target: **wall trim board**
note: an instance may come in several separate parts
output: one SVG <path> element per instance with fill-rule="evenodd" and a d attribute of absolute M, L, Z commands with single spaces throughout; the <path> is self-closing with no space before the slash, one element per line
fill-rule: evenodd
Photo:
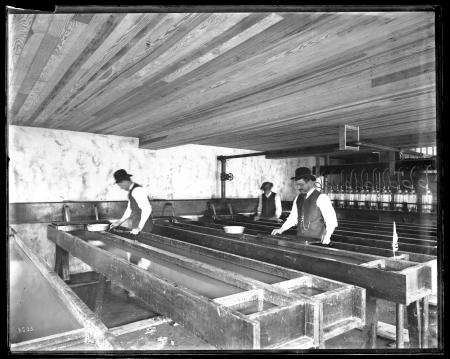
<path fill-rule="evenodd" d="M 127 201 L 64 201 L 62 202 L 23 202 L 9 203 L 9 224 L 40 223 L 48 223 L 64 221 L 64 214 L 63 209 L 64 205 L 68 205 L 70 210 L 71 220 L 91 220 L 95 219 L 95 214 L 94 205 L 97 205 L 99 219 L 116 219 L 121 217 L 127 206 Z M 210 202 L 215 204 L 217 210 L 221 212 L 227 212 L 228 210 L 221 199 L 211 198 L 213 199 L 183 199 L 175 200 L 155 199 L 151 201 L 153 210 L 153 216 L 172 215 L 172 205 L 176 215 L 202 215 L 207 208 L 207 203 Z M 225 200 L 232 205 L 234 211 L 239 212 L 252 212 L 257 207 L 257 198 L 233 198 Z"/>
<path fill-rule="evenodd" d="M 120 218 L 126 208 L 127 201 L 64 201 L 62 202 L 21 202 L 9 203 L 9 224 L 38 223 L 47 223 L 64 221 L 63 206 L 69 205 L 72 220 L 95 220 L 94 204 L 98 209 L 99 219 L 111 219 Z M 171 206 L 172 205 L 176 215 L 203 215 L 209 201 L 214 204 L 219 213 L 229 213 L 225 203 L 231 203 L 234 212 L 250 213 L 256 210 L 257 204 L 257 198 L 230 198 L 223 201 L 217 198 L 208 199 L 152 199 L 153 216 L 172 215 Z M 436 215 L 387 211 L 374 211 L 336 208 L 337 219 L 353 218 L 385 222 L 396 221 L 400 223 L 417 223 L 420 219 L 420 223 L 436 223 Z M 292 201 L 282 201 L 283 211 L 289 212 L 292 207 Z"/>

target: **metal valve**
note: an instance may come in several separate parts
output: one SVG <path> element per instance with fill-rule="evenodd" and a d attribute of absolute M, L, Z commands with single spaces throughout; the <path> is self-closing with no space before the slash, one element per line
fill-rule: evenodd
<path fill-rule="evenodd" d="M 225 181 L 227 180 L 231 181 L 235 178 L 234 177 L 232 173 L 221 173 L 220 177 L 221 181 Z"/>

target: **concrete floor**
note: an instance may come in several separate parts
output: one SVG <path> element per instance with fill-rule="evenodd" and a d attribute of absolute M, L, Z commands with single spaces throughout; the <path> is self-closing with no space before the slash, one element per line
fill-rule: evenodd
<path fill-rule="evenodd" d="M 214 346 L 210 345 L 187 330 L 181 325 L 172 321 L 165 323 L 119 336 L 118 338 L 123 347 L 130 351 L 175 350 L 217 350 Z M 116 286 L 112 285 L 105 294 L 105 300 L 101 317 L 105 324 L 110 328 L 148 318 L 155 317 L 157 314 L 151 311 L 141 302 L 133 298 L 129 298 L 125 291 Z M 330 349 L 360 349 L 364 348 L 362 332 L 356 329 L 326 341 L 325 348 Z M 395 324 L 395 304 L 380 300 L 378 303 L 379 320 L 389 324 Z M 379 338 L 377 338 L 377 349 L 388 349 L 395 348 L 395 341 Z M 69 350 L 84 351 L 96 350 L 95 346 L 88 344 L 82 344 L 68 348 Z M 430 327 L 436 324 L 431 317 L 430 323 Z M 409 347 L 406 343 L 405 348 Z M 79 296 L 83 299 L 83 295 Z"/>

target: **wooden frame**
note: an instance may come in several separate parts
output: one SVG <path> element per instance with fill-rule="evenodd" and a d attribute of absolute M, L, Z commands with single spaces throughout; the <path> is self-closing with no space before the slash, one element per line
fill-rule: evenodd
<path fill-rule="evenodd" d="M 58 230 L 48 225 L 48 237 L 64 250 L 84 261 L 91 266 L 98 272 L 130 291 L 150 305 L 156 312 L 167 315 L 210 343 L 222 348 L 259 348 L 279 344 L 266 342 L 272 336 L 276 341 L 293 340 L 294 337 L 280 337 L 276 330 L 267 326 L 257 318 L 247 316 L 198 294 L 188 289 L 170 282 L 151 273 L 88 243 L 71 233 Z M 314 312 L 314 308 L 318 303 L 303 301 L 287 294 L 281 294 L 271 291 L 273 296 L 278 298 L 279 302 L 284 301 L 284 306 L 280 306 L 279 310 L 286 323 L 304 322 L 313 315 L 306 312 Z M 298 325 L 288 324 L 297 331 L 289 333 L 297 338 L 305 337 L 304 346 L 313 347 L 318 340 L 314 338 L 315 332 L 307 331 L 308 325 Z M 122 237 L 106 234 L 110 238 L 114 237 L 115 241 L 149 253 L 151 249 L 136 245 Z M 220 280 L 232 280 L 225 271 L 214 271 L 220 275 Z M 213 269 L 207 266 L 202 265 L 196 267 L 206 272 Z M 241 278 L 234 278 L 234 284 L 244 286 Z M 91 233 L 93 237 L 102 238 L 98 233 Z M 272 317 L 277 318 L 277 312 L 271 312 Z M 249 289 L 252 284 L 248 283 L 244 291 Z M 158 251 L 158 255 L 163 255 L 162 251 Z M 271 330 L 270 335 L 264 333 Z M 181 263 L 182 258 L 178 256 Z"/>
<path fill-rule="evenodd" d="M 348 150 L 359 151 L 359 146 L 357 145 L 350 145 L 349 143 L 359 142 L 359 126 L 355 126 L 344 124 L 346 125 L 343 125 L 339 126 L 339 150 Z M 356 135 L 357 139 L 352 141 L 347 138 L 350 131 L 356 131 Z"/>
<path fill-rule="evenodd" d="M 142 233 L 139 240 L 143 243 L 170 251 L 175 251 L 201 255 L 203 257 L 210 257 L 229 262 L 236 273 L 236 267 L 243 266 L 286 278 L 286 280 L 268 286 L 263 283 L 258 283 L 248 278 L 244 279 L 259 287 L 270 288 L 285 292 L 303 299 L 307 298 L 318 302 L 323 306 L 322 316 L 325 320 L 319 322 L 321 337 L 319 346 L 324 346 L 323 341 L 363 325 L 365 320 L 364 306 L 365 298 L 365 291 L 357 287 L 317 276 L 244 257 L 185 242 L 151 233 Z M 313 287 L 322 289 L 324 292 L 318 295 L 313 295 L 294 293 L 301 287 Z M 120 233 L 121 237 L 132 238 L 131 234 Z M 234 278 L 240 275 L 233 274 Z M 335 307 L 339 306 L 338 312 Z"/>
<path fill-rule="evenodd" d="M 342 263 L 313 255 L 306 255 L 300 250 L 287 249 L 273 246 L 269 248 L 265 245 L 260 243 L 263 236 L 257 237 L 237 235 L 235 239 L 222 235 L 205 234 L 177 228 L 172 225 L 166 225 L 156 224 L 153 231 L 168 236 L 192 243 L 246 256 L 256 259 L 273 263 L 290 268 L 307 271 L 311 273 L 362 287 L 367 289 L 366 317 L 367 319 L 366 328 L 373 328 L 365 331 L 368 347 L 373 348 L 375 344 L 373 333 L 376 333 L 377 324 L 376 305 L 370 304 L 378 298 L 401 304 L 414 306 L 417 301 L 430 295 L 432 291 L 432 268 L 427 264 L 420 264 L 412 262 L 404 262 L 404 268 L 395 268 L 400 260 L 393 261 L 385 258 L 383 263 L 387 266 L 387 270 L 348 263 Z M 414 322 L 409 320 L 410 335 L 414 336 Z M 312 246 L 296 244 L 299 248 L 303 245 L 305 250 L 311 250 Z M 316 247 L 317 252 L 331 250 L 326 248 Z M 420 341 L 414 339 L 410 342 L 422 345 Z M 417 312 L 418 308 L 410 309 Z M 420 312 L 415 315 L 420 317 Z"/>

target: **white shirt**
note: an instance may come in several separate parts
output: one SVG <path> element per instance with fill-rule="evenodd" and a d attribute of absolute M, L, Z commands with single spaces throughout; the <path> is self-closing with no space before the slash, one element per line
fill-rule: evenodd
<path fill-rule="evenodd" d="M 325 222 L 326 232 L 322 240 L 322 243 L 327 244 L 330 242 L 330 238 L 335 229 L 338 225 L 336 213 L 329 198 L 326 194 L 320 194 L 317 199 L 316 203 L 320 210 Z M 298 194 L 294 200 L 292 208 L 290 214 L 286 220 L 283 224 L 280 229 L 283 232 L 292 227 L 297 225 L 298 221 L 297 200 L 299 195 Z M 312 188 L 306 195 L 306 199 L 311 195 L 315 188 Z"/>
<path fill-rule="evenodd" d="M 280 196 L 277 194 L 276 193 L 274 198 L 275 202 L 275 217 L 278 218 L 281 216 L 282 212 L 282 208 Z M 257 215 L 260 216 L 261 216 L 262 210 L 262 196 L 259 196 L 258 206 L 257 211 Z M 269 195 L 266 195 L 266 199 L 267 198 L 274 192 L 270 192 Z M 265 193 L 262 194 L 265 195 Z"/>
<path fill-rule="evenodd" d="M 152 211 L 151 205 L 148 199 L 148 195 L 146 191 L 143 187 L 136 187 L 131 194 L 136 201 L 138 205 L 141 210 L 141 218 L 139 224 L 139 228 L 142 230 L 150 215 Z M 130 202 L 128 201 L 127 209 L 125 211 L 120 221 L 124 221 L 130 217 L 131 211 Z M 135 183 L 131 183 L 129 190 L 131 189 L 134 184 Z"/>

